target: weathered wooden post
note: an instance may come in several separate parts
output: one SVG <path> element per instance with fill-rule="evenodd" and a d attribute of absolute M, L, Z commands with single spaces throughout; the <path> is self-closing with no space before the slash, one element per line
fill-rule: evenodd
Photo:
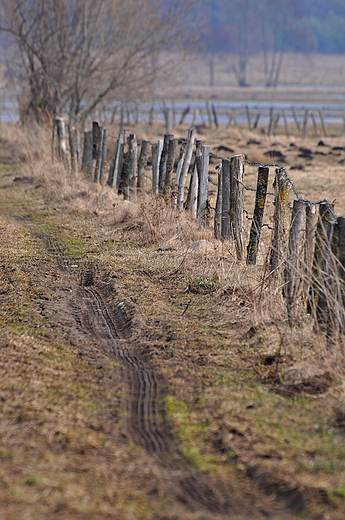
<path fill-rule="evenodd" d="M 253 130 L 257 129 L 258 125 L 261 115 L 262 114 L 258 113 L 254 122 L 253 128 L 255 129 Z"/>
<path fill-rule="evenodd" d="M 184 144 L 182 144 L 180 150 L 179 158 L 178 160 L 176 172 L 174 185 L 173 200 L 173 206 L 177 206 L 178 195 L 179 187 L 179 181 L 183 164 L 185 152 L 185 148 Z"/>
<path fill-rule="evenodd" d="M 285 270 L 285 279 L 286 285 L 285 292 L 287 303 L 287 309 L 290 325 L 292 325 L 292 307 L 303 282 L 302 277 L 300 254 L 301 231 L 306 208 L 305 201 L 294 200 L 292 212 L 291 224 L 290 229 L 287 260 Z"/>
<path fill-rule="evenodd" d="M 87 131 L 89 132 L 84 132 L 84 144 L 83 149 L 82 170 L 85 172 L 91 177 L 92 167 L 92 151 L 93 138 L 92 131 Z"/>
<path fill-rule="evenodd" d="M 152 186 L 154 195 L 158 196 L 159 192 L 159 169 L 161 157 L 161 155 L 163 147 L 163 141 L 162 139 L 158 139 L 157 145 L 152 145 L 152 181 L 153 185 Z"/>
<path fill-rule="evenodd" d="M 318 112 L 324 136 L 327 137 L 328 134 L 326 125 L 324 120 L 323 111 L 320 109 L 318 109 Z"/>
<path fill-rule="evenodd" d="M 103 128 L 101 125 L 99 128 L 98 142 L 97 147 L 97 156 L 95 165 L 94 176 L 94 182 L 99 183 L 100 181 L 100 168 L 102 156 L 102 148 L 104 135 Z"/>
<path fill-rule="evenodd" d="M 218 186 L 216 203 L 214 221 L 214 235 L 215 239 L 219 240 L 221 238 L 222 218 L 222 162 L 221 162 L 218 167 Z"/>
<path fill-rule="evenodd" d="M 177 140 L 173 138 L 172 137 L 169 141 L 167 158 L 166 171 L 164 194 L 167 194 L 172 183 L 172 178 L 171 174 L 173 170 L 174 166 L 176 153 L 178 144 Z"/>
<path fill-rule="evenodd" d="M 109 133 L 107 129 L 104 128 L 103 131 L 102 148 L 102 152 L 100 170 L 100 177 L 99 181 L 102 186 L 104 186 L 105 179 L 104 176 L 105 165 L 107 160 L 108 144 L 108 137 Z"/>
<path fill-rule="evenodd" d="M 94 176 L 96 164 L 98 153 L 98 149 L 100 133 L 100 127 L 97 121 L 93 121 L 92 126 L 92 151 L 92 176 L 94 179 Z"/>
<path fill-rule="evenodd" d="M 139 193 L 143 194 L 145 190 L 145 170 L 147 166 L 149 152 L 150 146 L 150 142 L 145 140 L 143 141 L 142 141 L 139 159 L 138 164 L 138 179 L 137 186 Z"/>
<path fill-rule="evenodd" d="M 276 115 L 275 120 L 274 118 L 273 131 L 273 135 L 275 136 L 277 131 L 278 125 L 280 118 L 281 115 L 279 111 Z"/>
<path fill-rule="evenodd" d="M 194 127 L 188 131 L 187 143 L 186 144 L 186 149 L 183 163 L 180 176 L 178 190 L 178 198 L 177 203 L 178 209 L 181 213 L 183 211 L 184 193 L 187 175 L 192 156 L 194 143 L 195 139 L 195 135 L 196 133 Z"/>
<path fill-rule="evenodd" d="M 68 128 L 69 147 L 70 149 L 70 157 L 71 171 L 77 173 L 78 171 L 78 159 L 77 138 L 77 132 L 75 127 L 72 127 L 69 123 Z"/>
<path fill-rule="evenodd" d="M 252 130 L 251 118 L 250 113 L 249 107 L 247 104 L 245 107 L 247 120 L 248 128 L 248 130 Z"/>
<path fill-rule="evenodd" d="M 298 133 L 301 131 L 300 124 L 297 117 L 295 109 L 294 105 L 293 107 L 292 105 L 291 109 L 293 117 Z"/>
<path fill-rule="evenodd" d="M 190 106 L 189 104 L 183 112 L 181 116 L 181 118 L 179 123 L 181 126 L 184 122 L 185 118 L 188 114 L 190 110 Z"/>
<path fill-rule="evenodd" d="M 197 108 L 195 108 L 193 112 L 192 122 L 192 126 L 193 128 L 196 124 L 197 120 L 199 116 L 199 109 Z"/>
<path fill-rule="evenodd" d="M 118 188 L 121 176 L 122 169 L 123 163 L 123 158 L 125 138 L 125 133 L 121 132 L 118 137 L 114 153 L 112 159 L 109 171 L 108 182 L 109 185 L 116 189 Z"/>
<path fill-rule="evenodd" d="M 56 118 L 56 133 L 57 137 L 58 149 L 57 155 L 63 162 L 65 169 L 69 169 L 69 164 L 67 152 L 66 139 L 66 135 L 65 122 L 63 118 Z"/>
<path fill-rule="evenodd" d="M 275 201 L 274 228 L 270 256 L 270 268 L 273 275 L 277 276 L 281 273 L 282 259 L 286 259 L 287 255 L 287 241 L 290 218 L 291 213 L 289 205 L 289 198 L 291 189 L 291 185 L 282 169 L 277 169 L 274 186 L 275 188 Z"/>
<path fill-rule="evenodd" d="M 304 138 L 307 136 L 307 127 L 309 114 L 309 110 L 307 109 L 305 109 L 304 117 L 303 122 L 301 137 Z"/>
<path fill-rule="evenodd" d="M 135 134 L 130 134 L 128 144 L 129 144 L 128 157 L 129 166 L 128 189 L 128 193 L 129 199 L 134 199 L 136 194 L 136 187 L 137 165 L 137 139 Z"/>
<path fill-rule="evenodd" d="M 208 100 L 206 103 L 206 108 L 209 124 L 209 128 L 212 128 L 213 125 L 212 116 L 210 105 Z"/>
<path fill-rule="evenodd" d="M 303 288 L 303 295 L 306 300 L 310 290 L 312 275 L 313 260 L 315 247 L 315 240 L 316 230 L 318 219 L 317 206 L 314 204 L 307 204 L 306 209 L 306 221 L 305 244 L 304 260 L 305 264 L 305 280 Z"/>
<path fill-rule="evenodd" d="M 195 164 L 193 169 L 191 187 L 190 204 L 190 208 L 192 215 L 193 218 L 196 218 L 197 214 L 198 200 L 198 187 L 199 183 L 197 167 L 196 164 Z"/>
<path fill-rule="evenodd" d="M 218 118 L 215 105 L 213 104 L 211 105 L 214 121 L 214 122 L 216 126 L 217 129 L 219 127 Z"/>
<path fill-rule="evenodd" d="M 259 167 L 258 174 L 257 184 L 255 205 L 248 246 L 247 247 L 247 265 L 255 265 L 257 261 L 260 239 L 263 220 L 267 191 L 269 171 L 269 167 Z"/>
<path fill-rule="evenodd" d="M 201 147 L 202 156 L 201 169 L 201 173 L 199 187 L 199 226 L 204 228 L 208 226 L 209 209 L 208 204 L 208 185 L 209 165 L 209 161 L 210 147 L 203 145 Z"/>
<path fill-rule="evenodd" d="M 283 108 L 282 112 L 283 120 L 284 120 L 285 132 L 288 137 L 290 135 L 290 131 L 287 118 L 285 110 Z"/>
<path fill-rule="evenodd" d="M 222 188 L 221 221 L 221 236 L 224 240 L 229 241 L 231 236 L 230 217 L 230 159 L 222 159 Z"/>
<path fill-rule="evenodd" d="M 310 116 L 312 120 L 313 127 L 314 133 L 317 137 L 318 135 L 318 131 L 315 117 L 313 112 L 311 112 Z"/>
<path fill-rule="evenodd" d="M 236 155 L 231 158 L 230 169 L 230 222 L 231 230 L 235 243 L 236 252 L 238 260 L 242 260 L 244 257 L 245 239 L 244 234 L 244 198 L 243 191 L 244 163 L 245 158 L 243 154 Z M 224 183 L 223 185 L 223 191 L 224 189 Z"/>
<path fill-rule="evenodd" d="M 169 134 L 170 135 L 166 134 L 164 137 L 163 144 L 160 161 L 159 164 L 159 179 L 158 183 L 159 189 L 159 193 L 163 194 L 165 187 L 166 172 L 167 166 L 168 153 L 169 143 L 172 138 L 173 140 L 173 135 Z"/>

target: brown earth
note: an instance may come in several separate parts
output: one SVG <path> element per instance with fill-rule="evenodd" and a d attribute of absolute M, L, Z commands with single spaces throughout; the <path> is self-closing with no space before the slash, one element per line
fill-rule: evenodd
<path fill-rule="evenodd" d="M 308 316 L 300 317 L 293 332 L 288 327 L 279 294 L 273 299 L 270 287 L 261 285 L 262 265 L 249 271 L 234 262 L 231 250 L 196 229 L 193 222 L 177 218 L 164 200 L 143 201 L 140 207 L 124 203 L 109 189 L 96 186 L 81 178 L 63 180 L 61 169 L 47 171 L 36 155 L 33 164 L 25 153 L 25 143 L 13 137 L 1 140 L 0 217 L 0 350 L 0 518 L 33 518 L 214 519 L 296 518 L 341 519 L 344 515 L 345 452 L 343 434 L 333 409 L 342 379 L 329 365 L 322 339 L 315 332 Z M 307 173 L 311 156 L 297 158 L 304 142 L 293 147 L 282 136 L 275 145 L 256 135 L 256 144 L 248 144 L 250 136 L 238 129 L 220 142 L 246 154 L 250 160 L 259 160 L 275 150 L 286 156 L 286 165 L 300 160 Z M 327 167 L 336 188 L 344 181 L 338 159 L 328 153 L 325 165 L 316 142 L 308 142 L 321 179 Z M 297 179 L 310 198 L 315 194 L 303 176 Z M 216 154 L 220 139 L 219 134 L 207 136 Z M 344 208 L 343 194 L 339 192 L 339 205 Z M 337 145 L 329 138 L 329 148 Z"/>

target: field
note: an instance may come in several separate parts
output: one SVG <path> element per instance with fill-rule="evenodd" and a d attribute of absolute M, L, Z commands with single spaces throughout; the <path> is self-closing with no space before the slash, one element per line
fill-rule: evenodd
<path fill-rule="evenodd" d="M 124 202 L 112 189 L 93 184 L 81 174 L 71 175 L 50 159 L 50 134 L 33 127 L 28 132 L 3 124 L 0 135 L 0 389 L 0 519 L 154 519 L 158 520 L 271 519 L 343 520 L 345 513 L 345 425 L 344 356 L 342 341 L 330 344 L 302 308 L 290 328 L 280 288 L 264 277 L 264 262 L 269 242 L 273 205 L 270 197 L 259 265 L 248 267 L 235 260 L 233 245 L 214 240 L 210 230 L 199 230 L 188 214 L 177 215 L 168 200 L 147 195 L 133 203 Z M 276 162 L 278 154 L 301 196 L 316 202 L 325 198 L 334 203 L 336 215 L 345 215 L 345 151 L 338 127 L 326 138 L 277 135 L 269 138 L 260 127 L 255 134 L 243 127 L 220 129 L 200 128 L 198 136 L 219 156 L 244 152 L 249 161 Z M 130 130 L 152 142 L 164 133 L 164 127 L 141 125 Z M 256 166 L 246 166 L 245 184 L 255 188 Z M 249 190 L 244 203 L 250 219 L 253 207 L 253 195 Z M 178 127 L 176 137 L 186 137 L 187 127 Z M 212 160 L 210 174 L 214 181 L 216 160 Z"/>

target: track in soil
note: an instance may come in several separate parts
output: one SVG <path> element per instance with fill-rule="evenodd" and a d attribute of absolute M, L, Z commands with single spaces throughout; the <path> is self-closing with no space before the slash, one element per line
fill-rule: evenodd
<path fill-rule="evenodd" d="M 162 378 L 155 367 L 144 360 L 142 355 L 135 351 L 128 340 L 124 336 L 128 336 L 128 325 L 121 323 L 122 319 L 118 309 L 125 306 L 125 302 L 121 302 L 109 309 L 102 294 L 102 284 L 98 284 L 96 280 L 96 269 L 94 265 L 86 267 L 81 276 L 80 286 L 84 293 L 83 300 L 89 310 L 84 318 L 84 324 L 97 340 L 103 341 L 111 350 L 112 354 L 127 368 L 130 395 L 129 408 L 129 429 L 136 441 L 151 455 L 167 469 L 171 470 L 180 476 L 172 477 L 172 482 L 176 489 L 175 494 L 178 500 L 194 509 L 202 508 L 214 513 L 226 513 L 233 509 L 230 505 L 230 499 L 225 492 L 221 493 L 214 491 L 201 475 L 194 474 L 187 468 L 188 464 L 180 452 L 166 423 L 162 406 L 163 393 L 162 388 Z"/>

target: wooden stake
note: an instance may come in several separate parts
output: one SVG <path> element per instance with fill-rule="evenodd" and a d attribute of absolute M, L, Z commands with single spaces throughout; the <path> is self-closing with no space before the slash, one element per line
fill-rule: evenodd
<path fill-rule="evenodd" d="M 99 183 L 100 179 L 100 168 L 102 156 L 103 133 L 103 128 L 101 125 L 99 128 L 98 140 L 97 149 L 97 156 L 95 165 L 94 176 L 94 182 Z"/>
<path fill-rule="evenodd" d="M 101 165 L 100 168 L 100 183 L 103 187 L 104 185 L 104 180 L 105 182 L 104 175 L 105 165 L 107 160 L 108 144 L 108 137 L 109 133 L 107 129 L 103 129 L 102 151 Z"/>
<path fill-rule="evenodd" d="M 309 110 L 307 109 L 305 109 L 304 117 L 303 122 L 301 137 L 304 138 L 307 136 L 307 128 L 308 120 Z"/>
<path fill-rule="evenodd" d="M 255 265 L 257 261 L 258 252 L 264 212 L 267 191 L 269 171 L 269 167 L 259 167 L 257 184 L 255 205 L 252 224 L 251 226 L 249 242 L 247 248 L 247 265 Z"/>
<path fill-rule="evenodd" d="M 244 256 L 245 241 L 244 234 L 244 200 L 243 191 L 244 163 L 245 156 L 241 154 L 242 155 L 236 155 L 231 159 L 230 170 L 230 224 L 232 233 L 235 243 L 236 252 L 238 260 L 243 260 Z"/>
<path fill-rule="evenodd" d="M 150 148 L 150 144 L 149 141 L 143 140 L 145 141 L 142 141 L 139 159 L 138 164 L 138 180 L 137 185 L 139 193 L 143 194 L 145 190 L 145 172 L 147 165 L 149 152 Z"/>
<path fill-rule="evenodd" d="M 318 112 L 322 128 L 324 136 L 327 137 L 328 134 L 326 125 L 324 120 L 323 111 L 320 109 L 318 109 Z"/>
<path fill-rule="evenodd" d="M 291 326 L 292 324 L 292 306 L 297 296 L 302 283 L 301 276 L 300 248 L 301 232 L 306 206 L 303 201 L 294 200 L 292 214 L 289 238 L 288 254 L 285 271 L 286 290 L 285 291 L 287 302 L 287 310 Z"/>
<path fill-rule="evenodd" d="M 300 124 L 297 118 L 296 112 L 294 107 L 292 106 L 291 110 L 292 112 L 293 118 L 298 132 L 300 132 L 301 131 Z"/>
<path fill-rule="evenodd" d="M 270 257 L 270 268 L 273 275 L 277 276 L 281 273 L 282 261 L 286 259 L 287 255 L 287 240 L 291 213 L 289 205 L 289 198 L 291 190 L 291 186 L 282 169 L 277 169 L 274 186 L 275 188 L 275 200 L 274 229 Z"/>
<path fill-rule="evenodd" d="M 178 194 L 178 198 L 177 203 L 178 209 L 181 213 L 183 211 L 184 193 L 187 175 L 192 156 L 194 143 L 195 139 L 195 129 L 191 128 L 188 132 L 188 134 L 186 146 L 186 150 L 182 167 L 179 181 Z"/>
<path fill-rule="evenodd" d="M 222 162 L 221 162 L 218 169 L 218 185 L 216 205 L 215 209 L 214 224 L 214 236 L 217 240 L 221 238 L 222 218 Z"/>
<path fill-rule="evenodd" d="M 225 240 L 229 241 L 231 236 L 230 223 L 230 160 L 225 158 L 222 162 L 222 193 L 221 216 L 221 237 Z"/>
<path fill-rule="evenodd" d="M 252 128 L 251 121 L 250 110 L 249 112 L 249 107 L 247 104 L 245 107 L 247 119 L 248 127 L 249 130 L 253 129 Z"/>
<path fill-rule="evenodd" d="M 167 133 L 164 137 L 163 145 L 159 166 L 159 193 L 163 194 L 165 188 L 166 170 L 167 166 L 168 150 L 170 140 L 174 138 L 171 134 L 167 135 Z"/>
<path fill-rule="evenodd" d="M 174 167 L 175 159 L 178 143 L 178 141 L 171 136 L 171 138 L 169 141 L 167 158 L 166 171 L 164 194 L 168 194 L 169 188 L 171 186 L 172 182 L 172 175 L 171 175 Z"/>
<path fill-rule="evenodd" d="M 124 132 L 121 132 L 118 137 L 115 150 L 113 156 L 109 171 L 108 182 L 109 185 L 116 189 L 118 188 L 121 176 L 123 161 L 124 146 L 125 136 Z"/>
<path fill-rule="evenodd" d="M 208 197 L 208 185 L 209 165 L 209 161 L 210 147 L 203 145 L 201 147 L 202 156 L 201 175 L 199 187 L 199 226 L 204 228 L 208 226 L 209 222 L 208 220 L 209 216 Z"/>
<path fill-rule="evenodd" d="M 135 134 L 129 134 L 129 149 L 128 153 L 129 171 L 128 183 L 129 193 L 129 198 L 134 199 L 136 194 L 136 190 L 135 188 L 136 184 L 137 170 L 137 139 Z"/>

